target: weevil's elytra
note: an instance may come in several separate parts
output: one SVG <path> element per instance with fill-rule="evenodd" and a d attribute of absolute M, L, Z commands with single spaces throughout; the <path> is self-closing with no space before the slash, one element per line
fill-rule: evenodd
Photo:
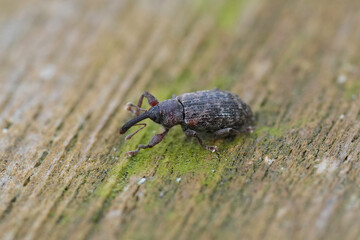
<path fill-rule="evenodd" d="M 120 130 L 120 134 L 124 134 L 128 129 L 135 125 L 144 125 L 132 134 L 126 137 L 126 141 L 147 125 L 144 123 L 137 123 L 145 119 L 149 118 L 155 122 L 160 124 L 165 128 L 164 132 L 155 135 L 148 145 L 139 145 L 137 149 L 126 153 L 132 157 L 142 149 L 151 148 L 161 142 L 171 127 L 176 125 L 180 125 L 187 136 L 196 138 L 201 146 L 213 152 L 217 150 L 217 146 L 206 146 L 203 142 L 198 133 L 206 133 L 215 135 L 217 137 L 225 137 L 229 135 L 252 132 L 253 128 L 254 117 L 250 107 L 245 103 L 235 94 L 225 91 L 215 89 L 183 94 L 164 101 L 160 102 L 152 95 L 146 92 L 141 96 L 137 105 L 130 103 L 127 104 L 126 109 L 132 112 L 136 117 L 124 124 Z M 141 107 L 144 96 L 152 107 L 148 110 L 142 109 Z"/>

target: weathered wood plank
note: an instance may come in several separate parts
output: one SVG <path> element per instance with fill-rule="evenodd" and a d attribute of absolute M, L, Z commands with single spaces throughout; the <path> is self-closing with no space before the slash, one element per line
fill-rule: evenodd
<path fill-rule="evenodd" d="M 354 0 L 242 1 L 238 0 L 218 1 L 112 1 L 16 1 L 2 0 L 0 6 L 0 239 L 239 239 L 357 239 L 359 235 L 360 189 L 359 167 L 360 151 L 360 48 L 360 2 Z M 137 144 L 147 142 L 159 127 L 153 123 L 127 143 L 118 133 L 118 129 L 129 116 L 122 108 L 127 101 L 135 101 L 146 89 L 162 100 L 181 93 L 218 87 L 235 92 L 251 105 L 257 116 L 257 130 L 252 135 L 214 141 L 222 149 L 216 154 L 206 152 L 194 142 L 185 138 L 180 128 L 172 129 L 164 142 L 152 149 L 141 151 L 135 158 L 125 159 L 123 153 L 135 148 Z"/>

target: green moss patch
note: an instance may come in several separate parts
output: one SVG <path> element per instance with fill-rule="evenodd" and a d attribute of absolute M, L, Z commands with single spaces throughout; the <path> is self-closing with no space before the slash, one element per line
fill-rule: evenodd
<path fill-rule="evenodd" d="M 217 24 L 220 28 L 225 29 L 230 29 L 234 27 L 241 13 L 241 11 L 246 1 L 244 0 L 227 0 L 229 1 L 225 1 L 225 2 L 221 8 L 217 16 Z"/>

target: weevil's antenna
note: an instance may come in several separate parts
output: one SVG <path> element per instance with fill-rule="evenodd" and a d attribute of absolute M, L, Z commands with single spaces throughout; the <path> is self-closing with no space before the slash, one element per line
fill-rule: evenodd
<path fill-rule="evenodd" d="M 130 139 L 137 133 L 145 127 L 146 127 L 146 124 L 144 123 L 139 123 L 132 126 L 143 125 L 142 127 L 137 130 L 133 133 L 125 137 L 125 140 L 129 140 Z"/>
<path fill-rule="evenodd" d="M 139 122 L 147 118 L 149 118 L 149 112 L 147 111 L 142 114 L 132 119 L 123 125 L 120 130 L 120 134 L 123 134 L 129 129 L 133 126 L 137 124 Z M 136 133 L 140 130 L 146 126 L 145 124 L 145 126 L 141 128 L 137 131 L 134 134 L 128 136 L 128 137 L 130 136 L 130 138 Z"/>

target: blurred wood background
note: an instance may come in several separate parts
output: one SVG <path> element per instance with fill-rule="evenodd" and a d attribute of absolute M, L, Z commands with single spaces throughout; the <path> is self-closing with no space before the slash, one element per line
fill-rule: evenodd
<path fill-rule="evenodd" d="M 259 0 L 197 1 L 171 0 L 42 1 L 36 0 L 0 0 L 0 239 L 336 239 L 359 239 L 360 233 L 360 103 L 360 0 L 279 0 L 271 1 Z M 162 100 L 177 94 L 215 87 L 235 92 L 251 105 L 257 116 L 257 130 L 251 135 L 215 141 L 221 150 L 215 154 L 204 150 L 193 140 L 186 138 L 179 127 L 172 129 L 162 143 L 152 149 L 144 150 L 132 159 L 125 158 L 124 153 L 149 140 L 162 127 L 152 123 L 129 142 L 117 133 L 120 126 L 132 116 L 123 109 L 127 101 L 135 102 L 146 89 Z"/>

